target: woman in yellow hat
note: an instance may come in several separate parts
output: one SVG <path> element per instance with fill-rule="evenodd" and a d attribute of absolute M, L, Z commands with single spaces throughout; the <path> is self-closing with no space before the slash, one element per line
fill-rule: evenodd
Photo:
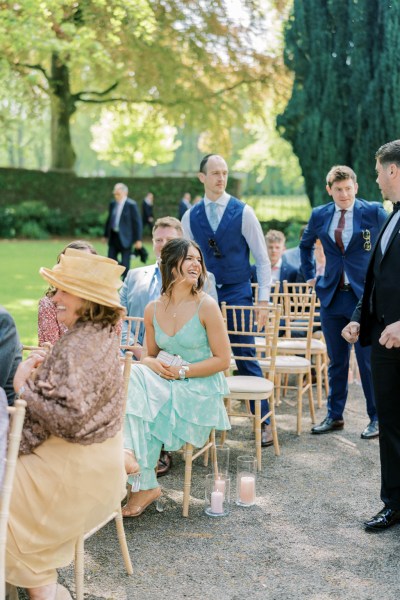
<path fill-rule="evenodd" d="M 75 249 L 68 249 L 53 269 L 40 268 L 40 275 L 57 290 L 53 298 L 59 321 L 69 329 L 55 344 L 48 354 L 43 350 L 32 353 L 18 368 L 14 380 L 15 391 L 27 401 L 27 413 L 23 431 L 12 496 L 6 548 L 6 581 L 13 586 L 27 588 L 32 600 L 70 599 L 69 591 L 57 583 L 56 569 L 68 565 L 73 558 L 76 539 L 108 516 L 120 502 L 125 492 L 121 426 L 123 415 L 122 375 L 119 360 L 119 343 L 114 327 L 123 313 L 118 294 L 123 270 L 114 260 Z"/>

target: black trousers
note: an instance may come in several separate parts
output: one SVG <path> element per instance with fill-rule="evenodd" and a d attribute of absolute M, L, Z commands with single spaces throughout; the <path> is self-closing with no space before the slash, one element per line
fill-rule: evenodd
<path fill-rule="evenodd" d="M 372 325 L 371 367 L 380 432 L 379 436 L 381 468 L 381 499 L 385 505 L 395 510 L 400 510 L 400 348 L 387 349 L 379 343 L 379 338 L 386 325 L 382 323 L 375 322 Z"/>
<path fill-rule="evenodd" d="M 125 271 L 122 275 L 122 279 L 124 280 L 127 274 L 130 267 L 131 248 L 124 248 L 121 243 L 119 236 L 117 232 L 111 231 L 109 240 L 108 251 L 108 257 L 118 261 L 119 264 L 125 267 Z M 121 259 L 119 261 L 118 256 L 121 255 Z"/>

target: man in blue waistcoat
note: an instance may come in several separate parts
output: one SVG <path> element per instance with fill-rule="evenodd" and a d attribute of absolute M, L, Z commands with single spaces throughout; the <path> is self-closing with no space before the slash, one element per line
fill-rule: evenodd
<path fill-rule="evenodd" d="M 228 178 L 228 168 L 224 158 L 215 154 L 209 154 L 202 159 L 198 177 L 204 185 L 205 193 L 204 198 L 183 215 L 182 224 L 186 237 L 196 241 L 200 246 L 204 256 L 207 269 L 213 273 L 216 280 L 219 303 L 224 301 L 231 305 L 252 305 L 250 251 L 255 260 L 259 289 L 259 305 L 267 304 L 270 291 L 271 267 L 261 226 L 253 210 L 244 203 L 225 192 Z M 238 370 L 241 375 L 263 376 L 257 361 L 239 361 Z M 272 445 L 272 434 L 270 425 L 266 421 L 262 430 L 262 446 Z M 268 401 L 264 400 L 261 407 L 261 417 L 265 416 L 269 410 Z M 247 355 L 250 349 L 243 349 L 242 354 Z"/>

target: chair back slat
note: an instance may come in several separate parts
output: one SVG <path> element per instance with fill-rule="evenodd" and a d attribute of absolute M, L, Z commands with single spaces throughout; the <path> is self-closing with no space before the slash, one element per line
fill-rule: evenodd
<path fill-rule="evenodd" d="M 122 343 L 122 338 L 120 345 L 121 350 L 133 350 L 138 348 L 142 348 L 138 341 L 142 325 L 144 321 L 143 317 L 137 317 L 127 316 L 123 318 L 122 332 L 123 330 L 123 339 L 125 339 L 127 343 Z"/>
<path fill-rule="evenodd" d="M 273 381 L 273 377 L 275 370 L 275 365 L 277 350 L 277 343 L 281 313 L 281 307 L 271 305 L 265 306 L 243 306 L 227 305 L 224 301 L 221 305 L 222 312 L 229 336 L 240 335 L 243 339 L 237 342 L 231 340 L 231 349 L 232 355 L 235 361 L 255 361 L 255 356 L 243 356 L 240 348 L 253 349 L 256 355 L 270 361 L 268 370 L 269 374 L 269 379 Z M 265 325 L 261 330 L 259 317 L 261 312 L 265 320 Z"/>

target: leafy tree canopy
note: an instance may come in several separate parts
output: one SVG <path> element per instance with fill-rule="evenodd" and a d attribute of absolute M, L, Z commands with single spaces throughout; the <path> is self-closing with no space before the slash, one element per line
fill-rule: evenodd
<path fill-rule="evenodd" d="M 4 66 L 20 74 L 29 94 L 48 95 L 51 102 L 52 168 L 73 168 L 75 157 L 69 133 L 70 119 L 80 104 L 146 104 L 156 107 L 168 121 L 178 126 L 185 122 L 194 126 L 207 125 L 207 130 L 217 143 L 220 131 L 225 127 L 243 122 L 243 96 L 252 110 L 261 110 L 264 97 L 282 66 L 279 59 L 262 39 L 267 42 L 265 12 L 281 9 L 287 3 L 262 0 L 211 0 L 75 0 L 20 0 L 14 3 L 0 2 L 0 41 Z"/>

